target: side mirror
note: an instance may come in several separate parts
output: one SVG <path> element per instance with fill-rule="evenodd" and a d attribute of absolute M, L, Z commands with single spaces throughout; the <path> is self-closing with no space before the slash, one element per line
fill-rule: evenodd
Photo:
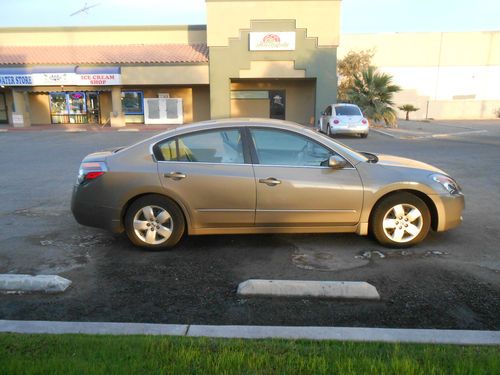
<path fill-rule="evenodd" d="M 321 116 L 325 116 L 326 114 L 325 110 L 324 112 L 323 110 L 320 114 Z"/>
<path fill-rule="evenodd" d="M 331 157 L 330 155 L 328 162 L 328 166 L 333 169 L 342 169 L 346 167 L 347 165 L 347 161 L 341 157 L 337 155 L 332 155 Z"/>

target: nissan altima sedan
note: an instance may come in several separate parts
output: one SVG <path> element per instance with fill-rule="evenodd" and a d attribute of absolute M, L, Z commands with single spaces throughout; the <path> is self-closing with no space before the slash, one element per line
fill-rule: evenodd
<path fill-rule="evenodd" d="M 442 170 L 427 164 L 404 158 L 356 151 L 312 129 L 290 122 L 261 119 L 227 119 L 179 127 L 125 148 L 90 154 L 83 159 L 72 195 L 72 211 L 79 224 L 107 229 L 118 233 L 124 231 L 135 245 L 159 250 L 174 247 L 185 234 L 194 235 L 256 233 L 320 233 L 353 232 L 363 235 L 372 234 L 381 244 L 391 247 L 408 247 L 421 242 L 431 230 L 444 231 L 459 225 L 464 204 L 464 197 L 457 182 Z"/>

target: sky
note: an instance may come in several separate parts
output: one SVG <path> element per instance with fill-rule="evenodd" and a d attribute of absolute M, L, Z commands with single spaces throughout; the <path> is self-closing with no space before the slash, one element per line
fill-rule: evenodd
<path fill-rule="evenodd" d="M 188 24 L 206 24 L 205 0 L 75 0 L 71 1 L 57 0 L 0 0 L 0 27 L 33 26 L 84 26 L 107 25 L 165 25 Z M 342 0 L 341 33 L 412 32 L 439 31 L 483 31 L 500 30 L 500 0 Z M 71 15 L 86 6 L 91 7 L 86 11 Z M 327 16 L 324 22 L 328 22 Z"/>

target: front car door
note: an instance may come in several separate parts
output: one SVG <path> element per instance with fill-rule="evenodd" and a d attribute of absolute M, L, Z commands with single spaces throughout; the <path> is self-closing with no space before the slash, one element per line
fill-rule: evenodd
<path fill-rule="evenodd" d="M 328 158 L 336 152 L 302 134 L 286 130 L 254 127 L 250 129 L 251 139 L 254 149 L 254 167 L 257 191 L 256 226 L 299 226 L 308 227 L 354 225 L 358 223 L 362 206 L 363 190 L 360 176 L 353 166 L 338 170 L 328 167 Z"/>
<path fill-rule="evenodd" d="M 331 118 L 332 110 L 332 106 L 328 106 L 323 112 L 323 113 L 320 119 L 320 131 L 324 133 L 326 133 L 330 118 Z"/>
<path fill-rule="evenodd" d="M 253 170 L 248 153 L 245 151 L 241 129 L 233 127 L 192 133 L 177 136 L 156 144 L 154 152 L 159 160 L 158 165 L 159 176 L 168 195 L 176 198 L 187 208 L 193 228 L 241 227 L 254 225 L 255 211 L 255 182 Z"/>

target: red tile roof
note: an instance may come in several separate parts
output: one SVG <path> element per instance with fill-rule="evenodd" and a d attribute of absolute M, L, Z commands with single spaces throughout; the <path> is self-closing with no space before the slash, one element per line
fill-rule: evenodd
<path fill-rule="evenodd" d="M 156 63 L 208 63 L 208 48 L 206 44 L 198 44 L 166 44 L 126 45 L 89 45 L 67 46 L 0 46 L 0 65 L 26 65 L 49 64 L 133 64 Z"/>

